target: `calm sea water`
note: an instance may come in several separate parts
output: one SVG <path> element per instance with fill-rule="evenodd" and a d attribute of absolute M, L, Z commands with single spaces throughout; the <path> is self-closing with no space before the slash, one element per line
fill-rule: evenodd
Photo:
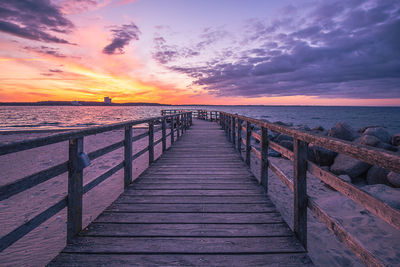
<path fill-rule="evenodd" d="M 50 129 L 59 129 L 78 128 L 94 126 L 154 116 L 159 116 L 162 109 L 183 109 L 181 108 L 199 109 L 220 110 L 266 120 L 273 122 L 280 121 L 296 125 L 301 124 L 307 125 L 310 127 L 322 126 L 328 130 L 338 122 L 346 122 L 358 129 L 366 126 L 377 125 L 384 126 L 392 134 L 400 132 L 400 107 L 338 107 L 316 106 L 202 106 L 190 107 L 168 106 L 148 106 L 114 107 L 101 107 L 97 106 L 89 107 L 61 106 L 39 107 L 26 107 L 2 106 L 0 109 L 0 131 L 15 130 Z"/>

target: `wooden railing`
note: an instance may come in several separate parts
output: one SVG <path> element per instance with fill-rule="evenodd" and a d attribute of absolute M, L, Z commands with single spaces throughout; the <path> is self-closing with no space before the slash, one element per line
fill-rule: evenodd
<path fill-rule="evenodd" d="M 250 157 L 252 152 L 261 162 L 259 172 L 260 182 L 268 192 L 268 168 L 272 170 L 294 194 L 294 233 L 306 249 L 307 247 L 307 208 L 313 212 L 336 236 L 342 242 L 359 258 L 368 266 L 383 266 L 383 263 L 354 237 L 344 229 L 340 222 L 330 216 L 307 194 L 307 172 L 311 173 L 322 181 L 400 231 L 400 211 L 392 207 L 350 183 L 343 180 L 332 173 L 323 169 L 307 159 L 307 152 L 308 144 L 313 144 L 338 153 L 342 153 L 367 163 L 400 173 L 400 157 L 394 153 L 378 148 L 361 145 L 346 141 L 309 132 L 299 130 L 235 114 L 218 111 L 199 110 L 197 114 L 203 114 L 198 118 L 205 119 L 211 117 L 211 113 L 217 112 L 218 121 L 237 150 L 241 153 L 243 144 L 245 148 L 244 161 L 250 166 Z M 280 153 L 293 162 L 294 170 L 293 182 L 280 168 L 268 160 L 268 147 Z M 268 139 L 268 131 L 284 134 L 292 137 L 294 146 L 292 151 Z M 252 138 L 260 141 L 260 151 L 252 145 Z M 260 134 L 254 131 L 252 127 L 260 129 Z M 246 133 L 243 139 L 242 132 Z"/>
<path fill-rule="evenodd" d="M 192 120 L 192 112 L 178 112 L 171 115 L 131 121 L 90 128 L 53 135 L 46 137 L 25 141 L 17 142 L 0 146 L 0 156 L 25 150 L 57 143 L 65 141 L 69 141 L 69 157 L 68 161 L 2 186 L 0 188 L 0 201 L 4 200 L 40 184 L 64 173 L 68 172 L 68 195 L 47 209 L 36 216 L 0 238 L 0 252 L 4 250 L 60 211 L 66 207 L 68 208 L 67 215 L 67 242 L 70 242 L 72 238 L 82 230 L 82 199 L 85 194 L 111 176 L 119 170 L 124 168 L 124 188 L 128 187 L 132 180 L 132 161 L 147 152 L 149 156 L 149 165 L 154 161 L 154 149 L 156 145 L 162 142 L 162 153 L 167 149 L 167 137 L 171 136 L 171 146 L 176 139 L 175 132 L 178 139 L 183 132 L 190 127 Z M 85 185 L 83 185 L 83 168 L 88 165 L 90 161 L 109 153 L 124 146 L 124 157 L 121 162 L 109 170 Z M 86 155 L 83 151 L 83 145 L 84 137 L 119 129 L 124 129 L 124 140 L 115 143 L 91 152 Z M 132 143 L 148 136 L 149 141 L 148 146 L 132 156 Z M 142 134 L 136 136 L 132 136 L 132 126 L 148 123 L 148 131 Z M 162 130 L 161 139 L 154 141 L 154 133 Z M 161 122 L 161 127 L 155 130 L 154 125 Z M 166 135 L 168 124 L 169 122 L 170 129 L 170 133 Z"/>
<path fill-rule="evenodd" d="M 202 110 L 196 109 L 183 109 L 185 110 L 177 109 L 173 109 L 171 110 L 162 110 L 161 113 L 162 116 L 167 115 L 175 114 L 181 112 L 192 112 L 193 116 L 193 118 L 195 118 L 212 121 L 219 121 L 219 114 L 221 114 L 217 111 Z"/>

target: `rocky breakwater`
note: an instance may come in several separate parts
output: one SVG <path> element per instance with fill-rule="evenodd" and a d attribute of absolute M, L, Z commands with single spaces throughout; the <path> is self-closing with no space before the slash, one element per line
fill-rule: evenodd
<path fill-rule="evenodd" d="M 355 185 L 361 189 L 366 191 L 397 208 L 400 208 L 400 200 L 398 196 L 400 185 L 400 174 L 364 162 L 346 155 L 337 153 L 310 143 L 308 149 L 308 159 L 317 164 L 327 171 L 331 172 L 342 179 Z M 400 154 L 400 134 L 390 135 L 382 126 L 373 126 L 365 127 L 357 131 L 346 123 L 342 122 L 338 123 L 330 129 L 326 131 L 322 126 L 311 129 L 305 125 L 294 126 L 289 124 L 285 124 L 281 122 L 276 123 L 287 126 L 294 129 L 313 132 L 318 134 L 352 142 L 363 145 L 379 148 Z M 272 133 L 267 137 L 272 141 L 288 149 L 293 151 L 293 139 L 289 136 L 281 134 Z M 269 151 L 269 156 L 282 156 L 275 151 Z"/>

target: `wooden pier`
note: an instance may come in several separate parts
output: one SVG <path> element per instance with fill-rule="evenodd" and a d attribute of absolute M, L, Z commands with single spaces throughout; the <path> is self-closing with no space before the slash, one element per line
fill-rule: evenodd
<path fill-rule="evenodd" d="M 313 265 L 303 247 L 283 220 L 262 188 L 226 138 L 224 132 L 218 124 L 200 120 L 196 120 L 186 134 L 155 162 L 109 207 L 92 223 L 66 246 L 59 256 L 51 262 L 49 266 L 87 266 L 100 265 L 113 266 L 128 265 L 147 266 L 152 265 L 173 266 L 234 266 L 277 265 L 281 266 L 294 265 Z"/>
<path fill-rule="evenodd" d="M 222 111 L 202 110 L 162 110 L 162 116 L 113 124 L 56 134 L 46 137 L 0 145 L 0 156 L 66 141 L 69 147 L 68 161 L 0 186 L 0 202 L 19 194 L 29 194 L 29 189 L 68 172 L 68 191 L 66 196 L 0 238 L 0 252 L 6 249 L 62 210 L 67 208 L 67 247 L 48 265 L 53 266 L 189 266 L 302 266 L 313 265 L 307 254 L 307 211 L 311 211 L 321 222 L 367 266 L 386 266 L 381 258 L 363 246 L 359 240 L 346 231 L 341 222 L 334 218 L 307 194 L 307 175 L 311 174 L 333 188 L 394 228 L 400 231 L 400 211 L 318 165 L 307 157 L 308 145 L 312 145 L 343 154 L 375 166 L 400 173 L 400 157 L 392 152 L 321 135 Z M 85 229 L 82 229 L 82 200 L 84 195 L 123 168 L 125 192 Z M 293 232 L 275 208 L 268 196 L 268 178 L 268 170 L 274 173 L 293 193 L 293 222 Z M 83 170 L 89 162 L 123 147 L 125 152 L 120 162 L 89 182 L 83 184 Z M 120 129 L 123 140 L 84 154 L 84 139 L 88 136 Z M 293 163 L 293 178 L 287 175 L 268 158 L 268 149 L 275 150 Z M 150 167 L 137 179 L 133 182 L 132 167 L 138 158 L 147 156 Z M 286 148 L 268 138 L 268 132 L 285 135 L 293 139 L 293 149 Z M 132 155 L 135 142 L 144 138 L 148 139 L 148 145 Z M 132 126 L 148 125 L 146 132 L 133 136 Z M 163 153 L 158 159 L 155 155 L 156 147 Z M 256 159 L 259 164 L 251 167 L 251 158 Z"/>

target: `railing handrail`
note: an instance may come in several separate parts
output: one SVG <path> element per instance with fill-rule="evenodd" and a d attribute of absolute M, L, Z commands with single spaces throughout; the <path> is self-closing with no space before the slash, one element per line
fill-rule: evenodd
<path fill-rule="evenodd" d="M 335 152 L 345 154 L 365 162 L 396 172 L 400 172 L 400 155 L 378 148 L 361 145 L 342 140 L 292 128 L 240 115 L 221 111 L 207 110 L 199 110 L 197 114 L 219 112 L 219 122 L 225 131 L 229 140 L 240 150 L 242 143 L 246 146 L 245 159 L 246 163 L 250 166 L 250 152 L 255 153 L 256 157 L 262 161 L 260 165 L 260 182 L 268 191 L 268 168 L 270 168 L 294 194 L 294 232 L 305 248 L 307 247 L 307 207 L 358 257 L 368 266 L 383 266 L 380 259 L 367 249 L 363 247 L 361 243 L 343 228 L 337 220 L 329 216 L 307 193 L 306 181 L 307 171 L 329 185 L 348 198 L 354 201 L 396 229 L 400 231 L 400 211 L 350 183 L 341 179 L 334 174 L 321 168 L 307 158 L 307 147 L 310 143 Z M 294 176 L 293 181 L 274 164 L 269 161 L 267 153 L 268 147 L 277 151 L 292 161 L 294 165 Z M 292 151 L 268 139 L 267 130 L 270 130 L 293 137 L 294 148 Z M 251 145 L 251 137 L 260 141 L 261 152 Z M 252 131 L 251 124 L 260 126 L 261 135 Z M 241 131 L 246 131 L 246 141 L 242 137 Z M 241 126 L 244 121 L 247 127 Z M 200 119 L 208 119 L 206 115 Z"/>
<path fill-rule="evenodd" d="M 162 142 L 162 152 L 166 151 L 166 137 L 171 136 L 171 145 L 173 144 L 174 136 L 174 132 L 179 132 L 184 133 L 192 123 L 192 112 L 178 112 L 178 113 L 164 116 L 130 121 L 83 129 L 54 135 L 47 137 L 17 142 L 0 146 L 0 155 L 4 155 L 69 140 L 69 159 L 65 162 L 45 170 L 40 171 L 4 185 L 0 186 L 0 201 L 27 190 L 64 173 L 68 172 L 68 195 L 31 219 L 0 238 L 0 252 L 7 248 L 33 230 L 60 211 L 66 207 L 68 208 L 67 229 L 67 242 L 71 241 L 74 236 L 82 230 L 82 199 L 83 195 L 110 177 L 119 170 L 124 168 L 124 188 L 128 187 L 132 180 L 132 161 L 149 151 L 149 165 L 154 161 L 154 147 L 158 144 Z M 79 157 L 83 154 L 86 156 L 86 160 L 92 160 L 111 152 L 124 146 L 124 157 L 121 162 L 85 185 L 83 183 L 83 168 L 78 166 Z M 101 133 L 114 130 L 125 128 L 125 136 L 123 140 L 91 152 L 87 155 L 83 153 L 83 140 L 85 136 Z M 149 135 L 149 144 L 145 148 L 133 155 L 132 154 L 132 144 Z M 132 126 L 144 123 L 149 123 L 149 129 L 146 133 L 136 136 L 132 136 Z M 154 141 L 154 122 L 160 120 L 161 124 L 162 134 L 160 140 Z M 166 124 L 169 117 L 171 120 L 171 131 L 167 136 L 166 132 Z M 174 118 L 177 118 L 176 128 L 173 123 Z"/>
<path fill-rule="evenodd" d="M 12 153 L 34 148 L 52 144 L 64 141 L 75 138 L 78 138 L 101 133 L 109 131 L 123 128 L 126 126 L 131 126 L 151 122 L 157 120 L 162 120 L 163 118 L 167 118 L 174 117 L 178 115 L 191 113 L 189 112 L 182 112 L 174 114 L 143 119 L 134 120 L 104 125 L 102 126 L 88 127 L 83 129 L 75 130 L 65 130 L 68 131 L 64 133 L 54 134 L 47 137 L 38 138 L 22 141 L 15 142 L 3 145 L 0 145 L 0 156 Z"/>

